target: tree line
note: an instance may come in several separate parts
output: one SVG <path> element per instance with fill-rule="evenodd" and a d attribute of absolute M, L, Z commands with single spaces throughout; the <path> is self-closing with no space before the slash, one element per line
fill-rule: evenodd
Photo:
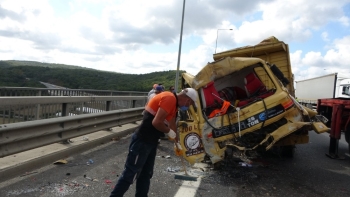
<path fill-rule="evenodd" d="M 39 82 L 44 82 L 72 89 L 91 89 L 104 90 L 127 91 L 140 91 L 145 92 L 150 90 L 154 83 L 162 83 L 167 88 L 175 85 L 176 70 L 163 71 L 159 72 L 154 72 L 146 74 L 127 74 L 114 72 L 110 72 L 69 65 L 44 63 L 29 61 L 17 61 L 11 60 L 9 61 L 0 61 L 0 87 L 37 87 L 44 88 L 46 87 Z M 180 78 L 182 73 L 186 71 L 180 71 Z"/>

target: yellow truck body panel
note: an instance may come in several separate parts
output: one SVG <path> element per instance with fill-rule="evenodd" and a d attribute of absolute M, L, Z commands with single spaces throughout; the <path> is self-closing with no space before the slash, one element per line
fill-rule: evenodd
<path fill-rule="evenodd" d="M 185 112 L 185 117 L 178 122 L 178 130 L 184 158 L 191 163 L 202 162 L 207 156 L 213 164 L 222 161 L 227 155 L 227 149 L 232 150 L 232 155 L 246 161 L 252 158 L 261 151 L 267 151 L 275 147 L 289 147 L 299 144 L 308 142 L 308 132 L 316 127 L 311 119 L 316 115 L 312 111 L 300 105 L 293 97 L 290 91 L 294 93 L 293 78 L 289 58 L 288 46 L 273 37 L 253 47 L 244 47 L 220 53 L 213 55 L 216 61 L 208 63 L 195 76 L 188 73 L 182 73 L 182 88 L 190 87 L 197 90 L 199 97 L 196 107 L 192 106 Z M 327 132 L 327 127 L 321 122 L 317 122 L 318 133 Z M 224 111 L 220 111 L 220 107 L 227 103 L 231 106 Z M 273 60 L 273 64 L 267 62 Z"/>
<path fill-rule="evenodd" d="M 290 82 L 294 82 L 294 77 L 292 72 L 289 54 L 289 46 L 282 41 L 279 41 L 276 37 L 272 36 L 266 39 L 265 39 L 258 44 L 253 46 L 247 46 L 226 51 L 218 53 L 213 55 L 214 60 L 216 61 L 222 58 L 227 57 L 254 57 L 259 58 L 271 64 L 275 64 L 283 74 Z M 295 95 L 294 83 L 289 83 L 286 87 L 291 95 L 294 97 Z"/>

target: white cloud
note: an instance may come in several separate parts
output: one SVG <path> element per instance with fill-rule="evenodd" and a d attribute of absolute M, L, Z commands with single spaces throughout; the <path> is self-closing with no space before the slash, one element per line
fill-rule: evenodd
<path fill-rule="evenodd" d="M 327 32 L 322 32 L 321 36 L 323 41 L 329 42 L 327 41 L 329 41 L 328 34 Z"/>
<path fill-rule="evenodd" d="M 27 60 L 75 65 L 110 71 L 129 73 L 146 73 L 163 70 L 175 70 L 177 66 L 178 48 L 182 9 L 182 1 L 172 0 L 155 0 L 151 2 L 139 0 L 123 0 L 119 1 L 107 0 L 92 0 L 50 1 L 42 0 L 33 2 L 25 0 L 0 0 L 0 59 L 5 60 Z M 329 1 L 325 0 L 295 1 L 273 0 L 253 0 L 249 3 L 237 0 L 192 0 L 186 2 L 183 40 L 190 49 L 182 50 L 180 69 L 196 74 L 208 61 L 212 61 L 212 57 L 217 41 L 217 52 L 247 45 L 253 45 L 270 36 L 274 36 L 290 45 L 292 66 L 295 76 L 304 77 L 334 71 L 349 72 L 350 33 L 348 31 L 350 13 L 345 12 L 344 6 L 349 6 L 350 0 Z M 339 31 L 331 31 L 327 28 L 330 23 Z M 62 3 L 61 7 L 55 6 L 51 2 Z M 234 29 L 230 31 L 220 31 L 216 29 Z M 318 46 L 313 46 L 316 41 Z"/>
<path fill-rule="evenodd" d="M 350 22 L 350 21 L 349 17 L 343 16 L 338 20 L 343 24 L 343 25 L 348 27 Z"/>
<path fill-rule="evenodd" d="M 293 72 L 295 72 L 296 77 L 300 79 L 301 78 L 305 79 L 311 76 L 315 77 L 320 76 L 327 73 L 336 73 L 334 72 L 343 73 L 350 73 L 350 56 L 347 54 L 350 54 L 350 36 L 346 36 L 339 39 L 334 40 L 329 50 L 326 51 L 325 55 L 322 56 L 321 52 L 317 51 L 317 52 L 313 51 L 307 52 L 303 58 L 301 54 L 301 50 L 291 54 L 291 63 L 293 66 Z"/>

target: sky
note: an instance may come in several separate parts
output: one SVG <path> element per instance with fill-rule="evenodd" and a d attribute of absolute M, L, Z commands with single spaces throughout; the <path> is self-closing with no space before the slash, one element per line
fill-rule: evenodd
<path fill-rule="evenodd" d="M 292 68 L 296 81 L 315 77 L 337 72 L 343 74 L 350 75 L 350 0 L 296 0 L 290 1 L 280 0 L 158 0 L 17 0 L 0 0 L 0 60 L 23 60 L 72 65 L 113 72 L 133 74 L 142 74 L 160 71 L 176 70 L 178 65 L 180 69 L 195 75 L 209 62 L 213 62 L 213 53 L 240 47 L 257 44 L 264 39 L 273 36 L 289 45 L 289 49 Z M 179 48 L 183 7 L 185 1 L 182 41 L 179 65 Z"/>

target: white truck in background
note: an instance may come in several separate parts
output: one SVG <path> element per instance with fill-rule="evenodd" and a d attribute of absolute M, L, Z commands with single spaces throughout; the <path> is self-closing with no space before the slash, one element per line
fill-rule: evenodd
<path fill-rule="evenodd" d="M 350 74 L 334 73 L 314 78 L 304 80 L 296 81 L 296 85 L 295 96 L 300 103 L 310 108 L 315 109 L 318 99 L 327 98 L 350 98 L 350 90 L 349 92 L 350 84 Z"/>

